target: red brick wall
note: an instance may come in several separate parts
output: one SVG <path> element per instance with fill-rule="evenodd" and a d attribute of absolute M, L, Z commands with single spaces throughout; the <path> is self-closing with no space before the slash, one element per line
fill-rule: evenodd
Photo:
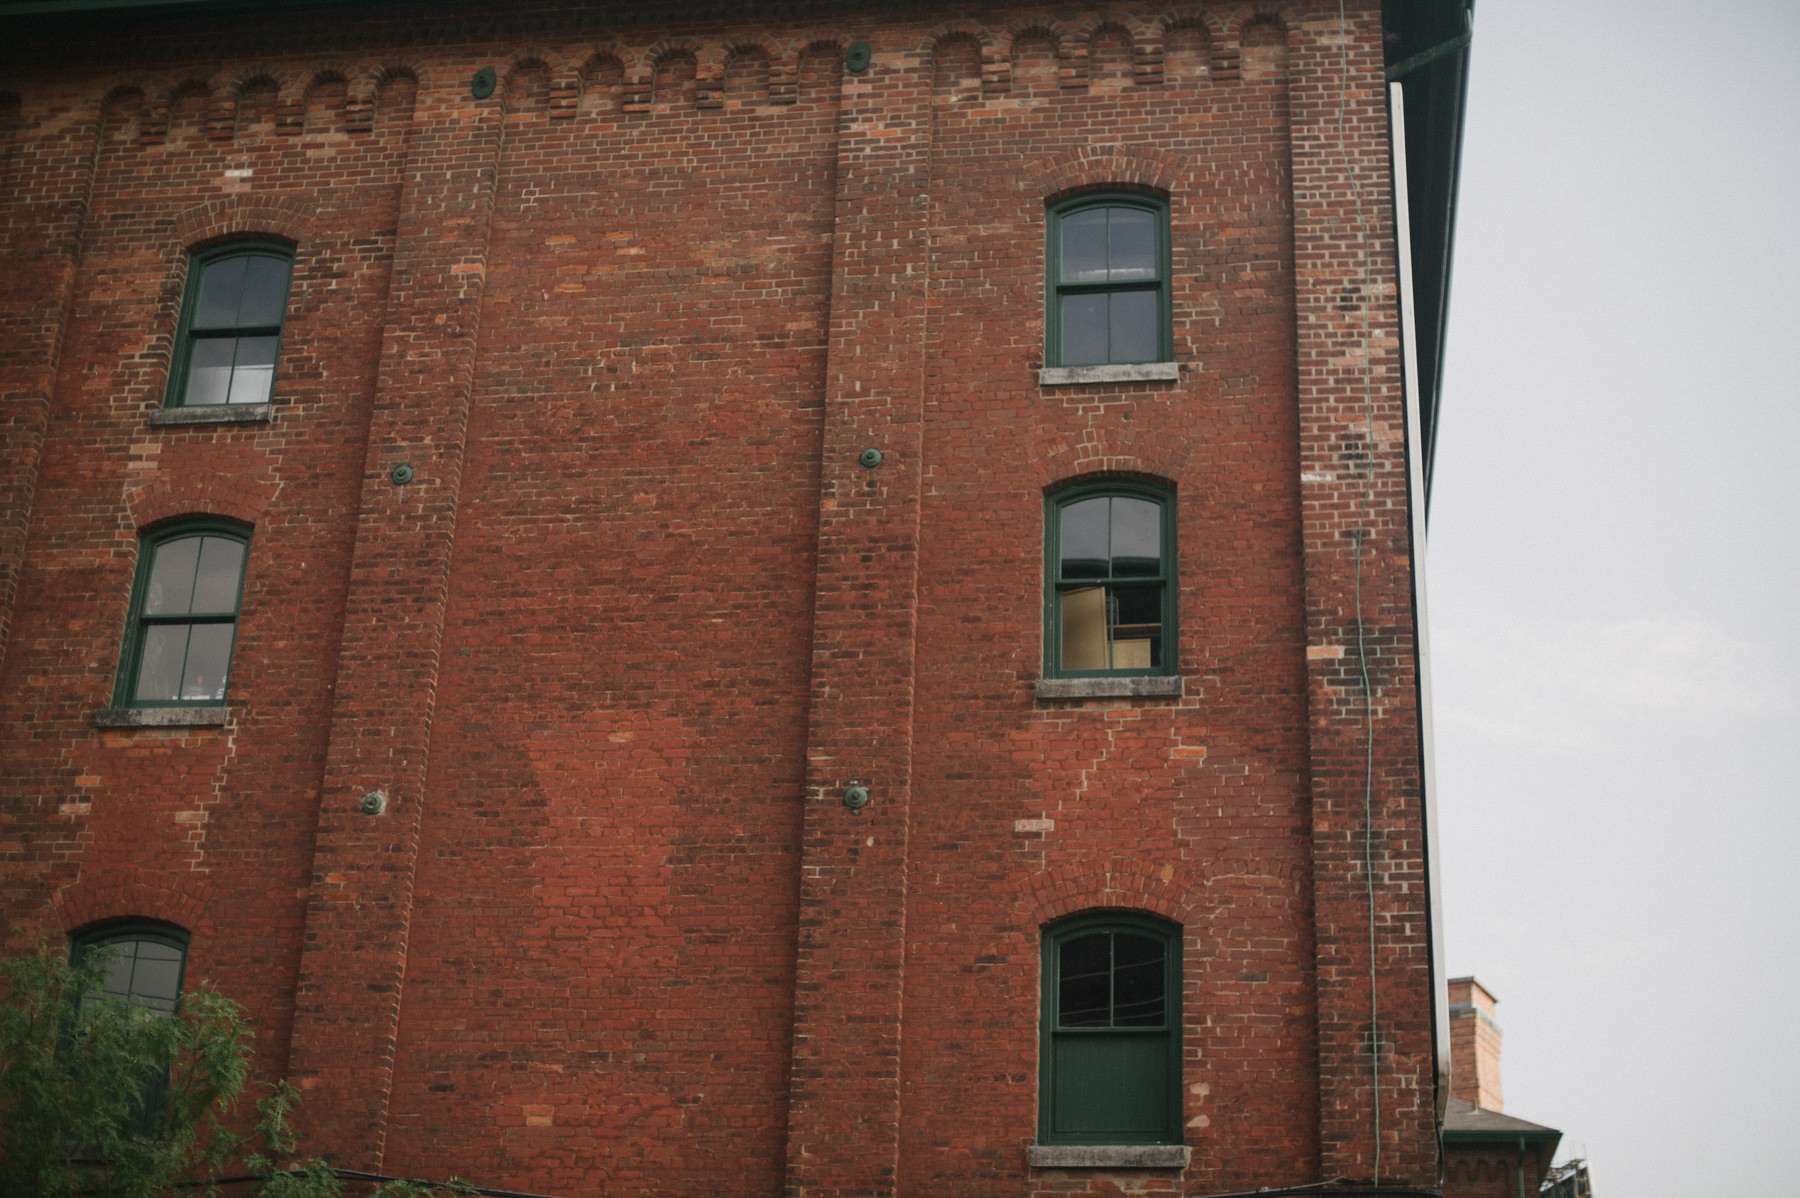
<path fill-rule="evenodd" d="M 1496 999 L 1472 978 L 1457 978 L 1449 982 L 1452 1097 L 1491 1111 L 1504 1112 L 1504 1102 L 1500 1068 L 1502 1032 L 1495 1018 Z"/>
<path fill-rule="evenodd" d="M 312 1145 L 348 1165 L 545 1192 L 1011 1193 L 1245 1189 L 1344 1177 L 1436 1180 L 1399 384 L 1377 11 L 1354 5 L 1345 44 L 1334 5 L 1291 3 L 1270 10 L 997 12 L 975 23 L 931 5 L 813 14 L 751 27 L 558 9 L 497 19 L 479 7 L 210 33 L 165 17 L 123 42 L 54 46 L 14 69 L 20 118 L 8 152 L 0 550 L 0 687 L 1 885 L 14 947 L 117 914 L 165 918 L 193 931 L 192 966 L 254 1011 L 264 1072 L 299 1082 Z M 1026 1169 L 1036 1123 L 1038 934 L 1055 917 L 1104 905 L 1156 912 L 1183 925 L 1185 1173 Z M 1180 533 L 1179 699 L 1040 701 L 1043 494 L 1060 482 L 1110 472 L 1168 484 Z M 1041 388 L 1044 202 L 1092 186 L 1142 187 L 1170 197 L 1178 382 Z M 140 528 L 195 512 L 231 513 L 255 526 L 226 727 L 102 732 Z M 239 232 L 297 244 L 293 298 L 270 424 L 155 428 L 188 249 Z M 1365 644 L 1372 646 L 1380 1154 L 1370 1079 L 1363 766 L 1371 722 L 1356 664 L 1358 560 Z M 860 38 L 876 50 L 866 75 L 842 71 L 843 47 Z M 853 779 L 875 796 L 860 816 L 839 801 Z M 469 97 L 479 67 L 500 72 L 493 99 Z M 371 789 L 389 796 L 381 817 L 355 809 Z"/>
<path fill-rule="evenodd" d="M 1521 1152 L 1517 1145 L 1459 1143 L 1451 1142 L 1444 1148 L 1445 1170 L 1443 1192 L 1446 1198 L 1518 1198 L 1522 1185 L 1524 1194 L 1535 1197 L 1551 1163 L 1554 1147 L 1531 1143 Z"/>

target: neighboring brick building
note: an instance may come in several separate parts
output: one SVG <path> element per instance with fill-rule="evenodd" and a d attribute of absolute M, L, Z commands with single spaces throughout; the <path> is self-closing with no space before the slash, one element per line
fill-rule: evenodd
<path fill-rule="evenodd" d="M 1452 1063 L 1451 1097 L 1443 1126 L 1445 1198 L 1528 1198 L 1539 1193 L 1561 1140 L 1562 1132 L 1505 1114 L 1500 1077 L 1501 1031 L 1495 1019 L 1495 997 L 1472 976 L 1449 981 L 1450 1038 Z M 1545 1190 L 1559 1198 L 1592 1198 L 1585 1162 L 1573 1162 L 1573 1167 L 1558 1172 L 1562 1190 Z"/>
<path fill-rule="evenodd" d="M 1066 6 L 849 3 L 202 3 L 0 2 L 5 231 L 0 313 L 0 888 L 12 951 L 43 941 L 128 945 L 146 999 L 205 976 L 251 1010 L 261 1073 L 299 1085 L 309 1146 L 345 1167 L 557 1194 L 967 1195 L 1235 1191 L 1348 1178 L 1366 1189 L 1435 1186 L 1440 1076 L 1428 839 L 1429 730 L 1416 571 L 1446 292 L 1467 19 L 1459 3 L 1416 0 Z M 1395 176 L 1385 69 L 1405 78 L 1408 153 Z"/>

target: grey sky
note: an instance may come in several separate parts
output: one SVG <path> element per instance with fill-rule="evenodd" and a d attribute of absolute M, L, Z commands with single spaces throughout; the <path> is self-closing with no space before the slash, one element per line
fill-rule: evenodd
<path fill-rule="evenodd" d="M 1476 975 L 1499 997 L 1507 1113 L 1563 1129 L 1563 1155 L 1589 1155 L 1599 1198 L 1681 1198 L 1701 1192 L 1751 1198 L 1800 1195 L 1787 1151 L 1800 1032 L 1786 1005 L 1799 990 L 1800 808 L 1789 758 L 1800 737 L 1800 656 L 1793 625 L 1800 602 L 1800 385 L 1791 366 L 1800 323 L 1800 0 L 1707 5 L 1668 2 L 1484 0 L 1477 13 L 1430 554 L 1439 792 L 1449 972 Z"/>

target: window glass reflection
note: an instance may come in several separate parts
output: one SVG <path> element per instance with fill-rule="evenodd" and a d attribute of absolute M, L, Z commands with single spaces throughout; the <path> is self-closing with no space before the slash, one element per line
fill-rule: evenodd
<path fill-rule="evenodd" d="M 1156 277 L 1155 219 L 1151 213 L 1135 208 L 1109 208 L 1109 243 L 1108 264 L 1110 281 L 1117 282 L 1150 280 Z"/>

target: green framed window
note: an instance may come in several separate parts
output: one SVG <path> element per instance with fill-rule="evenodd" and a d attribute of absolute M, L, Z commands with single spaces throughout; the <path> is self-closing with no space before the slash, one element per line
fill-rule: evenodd
<path fill-rule="evenodd" d="M 1172 359 L 1168 204 L 1147 194 L 1088 194 L 1051 206 L 1047 212 L 1046 365 L 1056 367 L 1166 362 Z"/>
<path fill-rule="evenodd" d="M 94 952 L 106 949 L 105 979 L 99 991 L 89 999 L 105 996 L 126 1000 L 144 1008 L 166 1014 L 174 1014 L 179 1003 L 189 942 L 187 933 L 171 925 L 144 923 L 113 924 L 76 936 L 71 943 L 71 961 L 80 966 Z"/>
<path fill-rule="evenodd" d="M 102 998 L 120 999 L 161 1015 L 174 1016 L 179 1005 L 189 944 L 188 933 L 172 925 L 146 922 L 112 923 L 71 938 L 70 957 L 74 966 L 84 965 L 95 953 L 105 953 L 99 963 L 105 975 L 99 989 L 82 997 L 83 1006 Z M 135 1123 L 148 1133 L 168 1087 L 167 1067 L 153 1071 L 146 1079 L 136 1106 Z"/>
<path fill-rule="evenodd" d="M 1168 675 L 1175 672 L 1174 507 L 1168 490 L 1145 484 L 1112 480 L 1063 489 L 1048 497 L 1046 520 L 1046 676 Z"/>
<path fill-rule="evenodd" d="M 119 706 L 217 705 L 225 700 L 250 537 L 248 528 L 222 521 L 185 522 L 144 537 L 141 545 L 116 698 Z"/>
<path fill-rule="evenodd" d="M 195 254 L 190 263 L 166 402 L 170 408 L 269 403 L 288 300 L 293 261 L 293 249 L 276 243 L 231 243 Z"/>
<path fill-rule="evenodd" d="M 1043 932 L 1039 1142 L 1046 1144 L 1180 1144 L 1180 927 L 1168 921 L 1140 913 L 1109 911 L 1081 915 L 1052 925 Z"/>

